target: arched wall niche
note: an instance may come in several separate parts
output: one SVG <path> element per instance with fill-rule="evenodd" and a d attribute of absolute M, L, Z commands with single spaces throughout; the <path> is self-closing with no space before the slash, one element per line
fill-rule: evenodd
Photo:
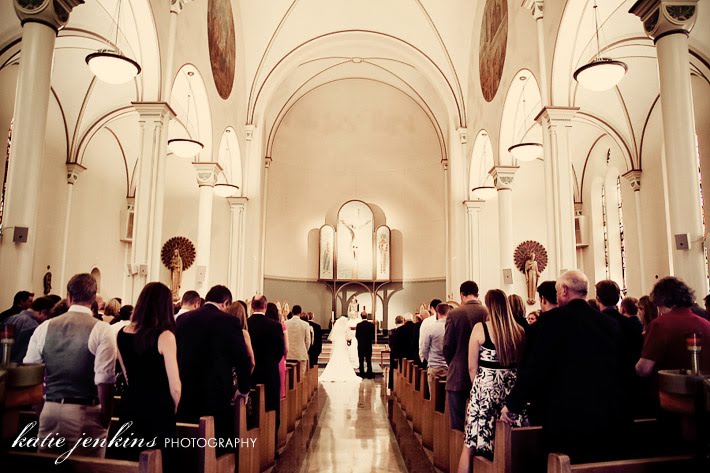
<path fill-rule="evenodd" d="M 508 89 L 502 112 L 499 139 L 499 162 L 503 165 L 515 165 L 514 160 L 508 150 L 513 145 L 525 142 L 529 142 L 542 144 L 542 127 L 535 122 L 535 118 L 542 108 L 541 99 L 538 82 L 532 72 L 527 69 L 522 69 L 515 76 Z"/>
<path fill-rule="evenodd" d="M 174 81 L 171 93 L 170 104 L 176 114 L 175 119 L 171 120 L 169 130 L 169 139 L 184 137 L 200 141 L 204 146 L 203 150 L 192 160 L 209 162 L 213 161 L 212 154 L 212 128 L 211 109 L 209 99 L 202 76 L 195 66 L 191 64 L 185 64 L 179 70 Z"/>

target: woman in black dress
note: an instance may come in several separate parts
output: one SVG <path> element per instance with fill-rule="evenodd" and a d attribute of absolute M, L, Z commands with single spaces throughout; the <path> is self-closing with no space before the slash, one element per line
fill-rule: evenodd
<path fill-rule="evenodd" d="M 120 418 L 120 426 L 132 421 L 130 429 L 125 431 L 121 438 L 144 439 L 143 445 L 135 445 L 126 449 L 126 456 L 137 461 L 140 451 L 153 448 L 163 449 L 164 459 L 169 459 L 170 455 L 165 454 L 165 438 L 176 438 L 176 420 L 175 415 L 181 393 L 181 383 L 178 370 L 176 342 L 171 290 L 165 284 L 153 282 L 146 285 L 140 294 L 134 310 L 131 324 L 121 329 L 117 339 L 119 358 L 126 376 L 127 387 L 122 397 L 122 412 Z"/>

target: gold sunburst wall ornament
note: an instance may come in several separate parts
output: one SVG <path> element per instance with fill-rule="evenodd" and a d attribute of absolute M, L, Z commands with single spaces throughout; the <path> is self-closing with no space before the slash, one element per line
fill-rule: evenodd
<path fill-rule="evenodd" d="M 533 252 L 536 257 L 539 272 L 542 273 L 545 269 L 548 262 L 548 255 L 544 246 L 540 242 L 529 240 L 521 243 L 515 248 L 514 257 L 515 266 L 523 273 L 525 272 L 525 263 Z"/>
<path fill-rule="evenodd" d="M 181 236 L 177 236 L 169 239 L 163 246 L 161 252 L 161 259 L 166 268 L 170 270 L 171 268 L 171 260 L 174 254 L 174 250 L 177 249 L 182 260 L 182 269 L 185 270 L 192 266 L 195 261 L 196 253 L 195 247 L 189 239 Z"/>

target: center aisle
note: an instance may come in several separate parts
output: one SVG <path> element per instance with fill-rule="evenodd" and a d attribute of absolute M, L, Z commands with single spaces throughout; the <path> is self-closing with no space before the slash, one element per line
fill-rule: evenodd
<path fill-rule="evenodd" d="M 360 383 L 321 383 L 319 395 L 326 398 L 318 421 L 318 425 L 299 473 L 323 472 L 346 473 L 407 472 L 396 441 L 390 428 L 385 404 L 382 399 L 382 386 L 379 381 L 364 380 Z"/>

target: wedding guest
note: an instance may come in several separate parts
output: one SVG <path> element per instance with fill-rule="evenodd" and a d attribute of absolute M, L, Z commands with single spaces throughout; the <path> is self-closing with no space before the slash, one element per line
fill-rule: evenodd
<path fill-rule="evenodd" d="M 178 311 L 175 315 L 176 322 L 181 315 L 185 313 L 196 309 L 202 306 L 203 302 L 198 292 L 193 290 L 188 290 L 182 296 L 180 309 Z"/>
<path fill-rule="evenodd" d="M 162 449 L 164 454 L 164 471 L 169 471 L 171 453 L 165 449 L 166 444 L 165 439 L 176 438 L 176 411 L 180 401 L 182 388 L 177 359 L 177 350 L 171 290 L 164 284 L 157 282 L 150 282 L 144 287 L 139 296 L 134 310 L 132 322 L 120 330 L 117 335 L 118 359 L 125 377 L 126 385 L 122 395 L 122 412 L 119 421 L 121 425 L 132 422 L 130 430 L 138 439 L 157 439 L 156 447 Z M 125 458 L 136 461 L 141 451 L 149 448 L 145 445 L 120 450 L 125 452 Z"/>
<path fill-rule="evenodd" d="M 267 306 L 265 316 L 270 319 L 277 322 L 281 325 L 284 339 L 284 352 L 279 364 L 279 374 L 281 383 L 280 386 L 280 398 L 285 399 L 287 390 L 286 377 L 286 357 L 288 353 L 288 337 L 287 328 L 282 317 L 279 312 L 277 305 L 273 303 L 267 303 Z"/>
<path fill-rule="evenodd" d="M 226 310 L 227 313 L 237 318 L 240 322 L 246 346 L 251 362 L 251 371 L 253 371 L 255 364 L 255 358 L 250 335 L 248 329 L 248 322 L 246 312 L 239 300 L 231 304 Z M 236 383 L 235 388 L 236 390 Z"/>
<path fill-rule="evenodd" d="M 402 360 L 406 355 L 406 334 L 404 335 L 401 331 L 406 319 L 401 315 L 397 315 L 395 318 L 395 328 L 390 329 L 388 343 L 390 350 L 390 360 L 388 385 L 390 390 L 394 388 L 394 374 Z"/>
<path fill-rule="evenodd" d="M 523 329 L 527 329 L 529 325 L 526 316 L 526 311 L 524 302 L 522 297 L 516 294 L 512 294 L 508 296 L 508 302 L 514 319 Z"/>
<path fill-rule="evenodd" d="M 15 294 L 13 301 L 13 305 L 1 313 L 0 314 L 0 325 L 2 325 L 5 320 L 11 316 L 19 313 L 23 310 L 27 309 L 31 306 L 34 297 L 34 293 L 27 291 L 20 291 Z"/>
<path fill-rule="evenodd" d="M 631 297 L 624 297 L 621 301 L 619 307 L 619 312 L 623 315 L 627 317 L 637 317 L 638 313 L 638 299 Z"/>
<path fill-rule="evenodd" d="M 472 385 L 468 407 L 466 412 L 464 446 L 460 457 L 458 473 L 468 473 L 472 455 L 476 454 L 492 459 L 496 420 L 500 417 L 501 411 L 507 397 L 515 383 L 518 364 L 521 360 L 525 338 L 525 331 L 514 318 L 505 294 L 502 290 L 496 289 L 486 292 L 485 305 L 488 310 L 488 320 L 475 324 L 469 341 L 468 358 L 468 370 Z M 516 426 L 522 426 L 524 420 L 523 416 L 517 416 L 512 423 Z"/>
<path fill-rule="evenodd" d="M 296 360 L 300 361 L 300 369 L 302 378 L 305 374 L 306 364 L 308 361 L 308 350 L 311 344 L 311 328 L 309 324 L 303 321 L 300 317 L 302 310 L 299 305 L 294 305 L 292 311 L 292 315 L 286 322 L 289 350 L 287 358 L 291 360 Z"/>
<path fill-rule="evenodd" d="M 639 299 L 638 308 L 638 315 L 643 325 L 643 334 L 645 335 L 651 322 L 656 319 L 659 315 L 658 307 L 652 302 L 649 296 L 643 296 Z"/>
<path fill-rule="evenodd" d="M 47 318 L 48 320 L 59 316 L 65 313 L 69 310 L 69 305 L 67 299 L 62 299 L 56 303 L 49 312 Z"/>
<path fill-rule="evenodd" d="M 97 289 L 96 280 L 88 273 L 73 275 L 67 286 L 69 311 L 42 324 L 36 329 L 31 337 L 24 363 L 45 363 L 45 401 L 39 420 L 39 437 L 64 437 L 67 445 L 75 445 L 83 436 L 95 439 L 106 439 L 112 411 L 113 391 L 115 376 L 116 342 L 108 323 L 94 319 L 91 307 L 95 300 Z M 105 445 L 95 443 L 90 445 L 78 445 L 73 454 L 100 457 L 105 457 Z M 49 451 L 40 447 L 40 452 Z"/>
<path fill-rule="evenodd" d="M 447 377 L 448 369 L 443 353 L 443 348 L 446 320 L 451 307 L 447 304 L 443 303 L 439 303 L 436 308 L 437 316 L 429 317 L 436 322 L 427 326 L 422 326 L 421 341 L 420 358 L 427 363 L 427 377 L 430 396 L 433 391 L 436 377 Z"/>
<path fill-rule="evenodd" d="M 116 298 L 112 298 L 106 303 L 103 314 L 102 319 L 106 323 L 113 324 L 113 322 L 119 315 L 121 304 L 120 300 Z"/>
<path fill-rule="evenodd" d="M 34 300 L 29 308 L 6 319 L 4 325 L 13 325 L 15 330 L 14 334 L 15 342 L 12 346 L 11 357 L 11 361 L 15 363 L 21 363 L 26 354 L 30 339 L 36 328 L 47 319 L 49 313 L 53 306 L 52 299 L 46 296 Z"/>
<path fill-rule="evenodd" d="M 308 322 L 311 327 L 313 331 L 312 343 L 309 349 L 309 359 L 311 367 L 316 367 L 318 364 L 318 359 L 322 351 L 322 329 L 320 325 L 314 321 L 314 316 L 313 312 L 308 312 Z"/>
<path fill-rule="evenodd" d="M 488 316 L 487 310 L 478 299 L 478 285 L 472 281 L 465 281 L 460 287 L 461 306 L 449 312 L 446 323 L 443 352 L 448 366 L 447 382 L 446 387 L 451 429 L 464 431 L 464 423 L 466 404 L 471 388 L 471 382 L 468 369 L 468 346 L 471 333 L 475 325 L 486 320 Z"/>
<path fill-rule="evenodd" d="M 540 312 L 541 311 L 537 310 L 529 313 L 526 317 L 526 321 L 529 327 L 533 326 L 538 320 L 540 316 Z"/>
<path fill-rule="evenodd" d="M 594 310 L 599 311 L 601 310 L 599 305 L 596 299 L 588 299 L 587 302 Z"/>
<path fill-rule="evenodd" d="M 538 286 L 537 291 L 540 298 L 540 313 L 542 314 L 551 310 L 557 307 L 557 302 L 556 281 L 544 281 Z"/>

